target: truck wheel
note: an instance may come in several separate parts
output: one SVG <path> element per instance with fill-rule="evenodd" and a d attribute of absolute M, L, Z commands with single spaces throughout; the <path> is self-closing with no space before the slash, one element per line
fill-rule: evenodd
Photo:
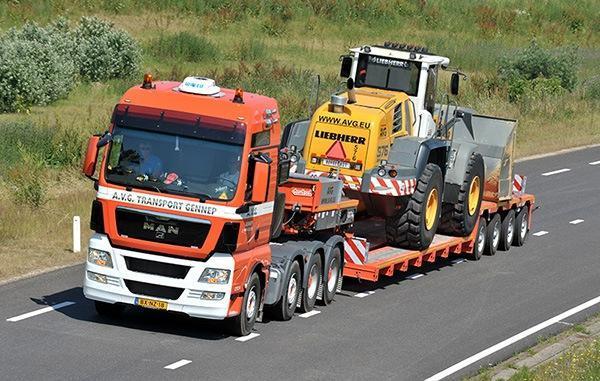
<path fill-rule="evenodd" d="M 439 219 L 441 204 L 441 198 L 443 182 L 442 172 L 438 166 L 430 162 L 425 168 L 418 182 L 415 192 L 411 197 L 405 209 L 386 219 L 386 235 L 388 242 L 410 249 L 417 250 L 426 249 L 431 244 L 439 223 Z"/>
<path fill-rule="evenodd" d="M 472 259 L 477 261 L 481 259 L 481 257 L 486 245 L 487 227 L 486 223 L 484 219 L 480 219 L 478 228 L 477 233 L 475 239 L 474 246 L 472 254 Z"/>
<path fill-rule="evenodd" d="M 241 310 L 239 315 L 232 318 L 230 324 L 230 329 L 233 334 L 239 336 L 246 336 L 251 332 L 255 324 L 259 309 L 261 293 L 261 284 L 257 273 L 253 273 L 250 279 L 245 292 Z"/>
<path fill-rule="evenodd" d="M 307 266 L 308 275 L 308 279 L 306 288 L 302 291 L 302 302 L 300 308 L 301 312 L 309 312 L 314 308 L 318 294 L 318 291 L 321 284 L 322 272 L 322 263 L 321 258 L 318 254 L 314 254 L 310 262 L 309 266 Z"/>
<path fill-rule="evenodd" d="M 464 181 L 460 188 L 458 196 L 458 202 L 455 204 L 444 204 L 440 224 L 440 231 L 452 235 L 465 237 L 471 234 L 476 224 L 480 211 L 483 194 L 484 183 L 485 179 L 484 174 L 484 162 L 481 154 L 472 154 L 467 164 Z"/>
<path fill-rule="evenodd" d="M 515 213 L 512 209 L 505 213 L 502 219 L 501 230 L 501 234 L 499 246 L 499 250 L 507 251 L 509 250 L 514 238 L 515 226 Z"/>
<path fill-rule="evenodd" d="M 299 293 L 301 288 L 302 282 L 300 267 L 299 262 L 294 261 L 291 267 L 284 285 L 282 295 L 280 301 L 270 309 L 276 320 L 290 320 L 293 316 L 298 300 Z"/>
<path fill-rule="evenodd" d="M 500 215 L 496 213 L 487 225 L 487 240 L 485 254 L 492 256 L 496 254 L 500 240 L 501 232 L 501 220 Z"/>
<path fill-rule="evenodd" d="M 125 307 L 124 305 L 115 303 L 113 304 L 100 301 L 94 301 L 96 311 L 99 315 L 107 317 L 118 317 L 123 311 Z"/>
<path fill-rule="evenodd" d="M 332 252 L 324 271 L 323 303 L 326 305 L 330 304 L 334 299 L 336 294 L 337 286 L 339 279 L 341 275 L 341 255 L 339 247 L 335 247 Z"/>
<path fill-rule="evenodd" d="M 515 225 L 516 229 L 513 244 L 516 246 L 523 246 L 527 238 L 529 230 L 529 211 L 528 206 L 524 206 L 521 210 L 517 215 Z"/>

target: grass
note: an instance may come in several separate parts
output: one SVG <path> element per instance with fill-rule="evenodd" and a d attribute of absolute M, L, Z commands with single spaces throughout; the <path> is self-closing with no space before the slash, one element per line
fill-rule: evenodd
<path fill-rule="evenodd" d="M 52 263 L 66 263 L 81 258 L 67 253 L 70 243 L 70 217 L 75 214 L 82 215 L 82 224 L 86 227 L 90 200 L 93 196 L 92 185 L 76 173 L 80 158 L 64 153 L 56 155 L 61 142 L 70 142 L 68 152 L 79 145 L 81 151 L 88 135 L 106 130 L 114 103 L 128 87 L 141 81 L 142 72 L 152 72 L 157 79 L 179 80 L 188 75 L 206 75 L 216 78 L 220 85 L 270 95 L 280 102 L 284 123 L 307 115 L 311 85 L 316 72 L 322 76 L 321 101 L 338 86 L 339 56 L 352 46 L 393 40 L 428 45 L 431 51 L 450 57 L 452 65 L 468 73 L 469 80 L 463 82 L 458 102 L 486 114 L 519 119 L 517 155 L 522 156 L 585 144 L 600 143 L 600 73 L 597 63 L 600 58 L 600 26 L 597 22 L 600 4 L 594 0 L 572 1 L 498 1 L 482 3 L 470 1 L 374 0 L 367 5 L 362 1 L 310 0 L 305 2 L 290 0 L 209 0 L 205 1 L 185 0 L 146 1 L 138 0 L 12 0 L 0 2 L 0 32 L 29 20 L 44 24 L 62 16 L 75 20 L 84 15 L 95 15 L 109 20 L 130 33 L 144 48 L 142 69 L 136 78 L 77 85 L 67 98 L 46 107 L 35 107 L 27 114 L 0 114 L 0 140 L 13 142 L 0 146 L 0 257 L 11 265 L 0 270 L 0 279 Z M 572 93 L 514 104 L 509 102 L 505 93 L 488 85 L 495 80 L 500 59 L 528 45 L 533 38 L 544 48 L 559 51 L 562 47 L 579 46 L 578 88 Z M 14 171 L 29 173 L 22 157 L 29 157 L 33 167 L 41 162 L 41 170 L 38 176 L 43 192 L 42 202 L 36 207 L 17 204 Z M 448 89 L 448 75 L 441 78 L 441 89 Z M 57 163 L 47 158 L 60 157 Z"/>

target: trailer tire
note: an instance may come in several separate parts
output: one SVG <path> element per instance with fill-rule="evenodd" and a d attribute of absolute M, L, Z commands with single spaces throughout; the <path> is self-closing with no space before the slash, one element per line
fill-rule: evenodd
<path fill-rule="evenodd" d="M 487 225 L 485 219 L 480 219 L 478 228 L 477 233 L 474 239 L 474 245 L 472 255 L 471 255 L 473 260 L 477 261 L 481 259 L 482 254 L 485 249 L 487 238 Z"/>
<path fill-rule="evenodd" d="M 306 266 L 306 271 L 308 271 L 308 278 L 306 287 L 302 293 L 302 299 L 300 309 L 303 313 L 312 311 L 315 305 L 317 299 L 319 287 L 320 287 L 322 278 L 322 262 L 319 254 L 314 254 L 311 259 L 308 266 Z"/>
<path fill-rule="evenodd" d="M 401 211 L 386 219 L 386 239 L 392 244 L 414 250 L 422 250 L 428 248 L 434 237 L 440 221 L 441 195 L 442 195 L 443 179 L 442 173 L 440 167 L 430 162 L 425 168 L 419 179 L 415 192 L 411 197 L 406 207 Z"/>
<path fill-rule="evenodd" d="M 518 214 L 517 213 L 515 224 L 516 229 L 513 241 L 514 246 L 523 246 L 528 236 L 529 230 L 529 210 L 528 206 L 524 206 Z"/>
<path fill-rule="evenodd" d="M 458 202 L 455 204 L 444 203 L 442 210 L 442 214 L 440 224 L 440 231 L 446 234 L 465 237 L 471 234 L 477 222 L 480 212 L 481 204 L 483 196 L 484 183 L 485 179 L 484 175 L 484 160 L 480 154 L 472 154 L 467 164 L 463 183 L 460 188 L 458 196 Z"/>
<path fill-rule="evenodd" d="M 117 317 L 124 311 L 125 307 L 124 305 L 115 303 L 113 304 L 105 302 L 99 301 L 94 301 L 95 308 L 98 315 L 108 317 Z"/>
<path fill-rule="evenodd" d="M 302 283 L 302 280 L 299 262 L 294 261 L 287 275 L 285 283 L 282 291 L 282 295 L 279 302 L 269 309 L 275 319 L 285 321 L 290 320 L 293 316 L 296 309 Z"/>
<path fill-rule="evenodd" d="M 515 211 L 511 209 L 503 215 L 502 219 L 501 230 L 501 234 L 499 246 L 499 249 L 503 251 L 507 251 L 510 249 L 512 242 L 514 238 L 515 226 Z"/>
<path fill-rule="evenodd" d="M 485 254 L 492 256 L 496 254 L 499 245 L 501 233 L 501 220 L 500 215 L 496 213 L 492 218 L 487 225 L 487 234 Z"/>
<path fill-rule="evenodd" d="M 323 304 L 327 305 L 334 301 L 337 289 L 337 285 L 342 274 L 341 273 L 342 267 L 340 247 L 334 247 L 332 252 L 324 268 L 323 284 Z"/>
<path fill-rule="evenodd" d="M 230 329 L 231 333 L 237 336 L 245 336 L 252 332 L 257 316 L 259 312 L 260 299 L 262 294 L 261 291 L 261 285 L 258 274 L 255 271 L 251 276 L 245 291 L 240 314 L 230 319 Z"/>

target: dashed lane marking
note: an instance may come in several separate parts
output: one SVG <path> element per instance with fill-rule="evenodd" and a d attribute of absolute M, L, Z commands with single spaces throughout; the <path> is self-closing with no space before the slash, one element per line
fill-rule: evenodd
<path fill-rule="evenodd" d="M 532 234 L 535 236 L 543 236 L 549 233 L 546 231 L 542 231 L 544 230 L 540 231 Z"/>
<path fill-rule="evenodd" d="M 563 169 L 561 169 L 549 172 L 543 173 L 542 172 L 542 176 L 549 176 L 553 175 L 570 171 L 572 169 L 565 168 Z"/>
<path fill-rule="evenodd" d="M 317 310 L 313 310 L 299 315 L 297 316 L 304 318 L 308 318 L 310 317 L 321 313 L 321 311 Z"/>
<path fill-rule="evenodd" d="M 575 225 L 579 224 L 585 221 L 582 219 L 576 219 L 574 220 L 569 222 L 570 224 Z"/>
<path fill-rule="evenodd" d="M 467 261 L 465 260 L 467 259 L 461 258 L 457 258 L 459 259 L 455 259 L 450 262 L 453 264 L 459 264 Z"/>
<path fill-rule="evenodd" d="M 418 274 L 414 274 L 410 276 L 407 277 L 407 279 L 414 280 L 424 276 L 425 275 L 420 273 Z"/>
<path fill-rule="evenodd" d="M 168 365 L 163 368 L 165 369 L 174 370 L 184 366 L 187 365 L 193 361 L 190 360 L 183 359 Z"/>
<path fill-rule="evenodd" d="M 598 296 L 586 302 L 585 302 L 549 319 L 544 321 L 494 345 L 466 359 L 461 361 L 450 367 L 426 379 L 425 381 L 434 381 L 441 380 L 480 360 L 513 344 L 544 329 L 569 317 L 594 306 L 600 303 L 600 296 Z"/>
<path fill-rule="evenodd" d="M 593 166 L 598 165 L 600 164 L 600 161 L 595 161 L 593 162 L 589 162 L 588 164 Z"/>
<path fill-rule="evenodd" d="M 354 295 L 354 297 L 361 298 L 367 297 L 368 296 L 374 294 L 374 291 L 367 291 L 369 292 L 362 293 L 358 293 Z"/>
<path fill-rule="evenodd" d="M 249 333 L 251 334 L 234 339 L 237 341 L 241 342 L 245 342 L 255 338 L 261 335 L 257 333 Z"/>
<path fill-rule="evenodd" d="M 13 317 L 7 319 L 6 321 L 11 322 L 16 322 L 32 317 L 52 311 L 56 310 L 73 305 L 75 302 L 70 301 L 66 301 L 50 306 L 46 307 L 27 313 Z"/>

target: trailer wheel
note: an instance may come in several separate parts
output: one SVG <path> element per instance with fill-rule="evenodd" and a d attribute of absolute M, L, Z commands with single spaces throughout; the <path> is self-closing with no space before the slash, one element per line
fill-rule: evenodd
<path fill-rule="evenodd" d="M 280 301 L 271 308 L 270 309 L 276 320 L 289 320 L 292 318 L 297 305 L 299 295 L 302 283 L 300 267 L 299 262 L 294 261 L 287 276 Z"/>
<path fill-rule="evenodd" d="M 386 219 L 386 235 L 388 242 L 410 249 L 417 250 L 421 250 L 429 247 L 437 230 L 440 218 L 441 198 L 443 182 L 442 170 L 436 165 L 430 162 L 425 168 L 418 182 L 415 192 L 411 197 L 405 209 Z"/>
<path fill-rule="evenodd" d="M 125 308 L 125 306 L 121 304 L 116 304 L 118 303 L 113 304 L 100 301 L 94 301 L 96 311 L 100 316 L 111 317 L 118 317 L 122 313 Z"/>
<path fill-rule="evenodd" d="M 317 299 L 319 287 L 320 287 L 322 278 L 322 263 L 321 258 L 318 254 L 314 254 L 311 259 L 310 264 L 306 268 L 308 272 L 308 279 L 306 287 L 302 293 L 302 300 L 300 308 L 301 312 L 307 312 L 312 311 L 314 307 Z"/>
<path fill-rule="evenodd" d="M 239 336 L 246 336 L 252 331 L 259 311 L 261 292 L 261 284 L 257 273 L 253 273 L 250 278 L 243 298 L 242 309 L 239 315 L 232 318 L 230 322 L 230 329 L 233 334 Z"/>
<path fill-rule="evenodd" d="M 475 239 L 474 246 L 472 254 L 472 259 L 477 261 L 481 259 L 482 254 L 485 249 L 486 244 L 487 232 L 487 225 L 484 219 L 480 219 L 478 228 L 477 233 Z"/>
<path fill-rule="evenodd" d="M 500 215 L 496 213 L 487 225 L 487 240 L 485 254 L 492 256 L 496 254 L 500 242 L 501 234 L 501 220 Z"/>
<path fill-rule="evenodd" d="M 326 305 L 330 304 L 334 300 L 336 293 L 337 286 L 341 273 L 341 255 L 339 247 L 335 247 L 332 252 L 324 271 L 323 303 Z"/>
<path fill-rule="evenodd" d="M 509 250 L 514 238 L 515 228 L 515 211 L 511 209 L 507 212 L 506 212 L 502 218 L 501 231 L 501 236 L 499 245 L 499 249 L 505 251 Z"/>
<path fill-rule="evenodd" d="M 443 204 L 440 226 L 440 231 L 450 235 L 461 236 L 465 237 L 471 234 L 476 224 L 479 215 L 483 195 L 484 183 L 485 179 L 484 174 L 484 162 L 481 154 L 473 154 L 469 159 L 466 169 L 464 181 L 460 188 L 458 196 L 458 202 L 455 204 Z"/>
<path fill-rule="evenodd" d="M 529 230 L 529 211 L 528 206 L 524 206 L 521 210 L 517 215 L 515 224 L 516 230 L 513 243 L 516 246 L 523 246 L 527 238 Z"/>

